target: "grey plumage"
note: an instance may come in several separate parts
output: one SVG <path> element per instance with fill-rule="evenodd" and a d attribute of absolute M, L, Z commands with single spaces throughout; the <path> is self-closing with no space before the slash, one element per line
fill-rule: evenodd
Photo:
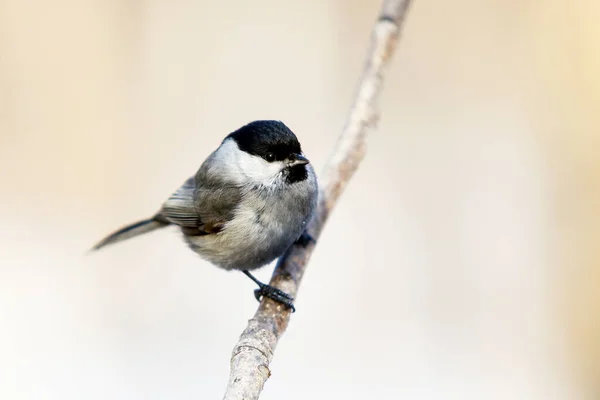
<path fill-rule="evenodd" d="M 317 183 L 313 168 L 303 156 L 295 135 L 280 121 L 257 121 L 243 127 L 229 135 L 201 166 L 196 174 L 188 180 L 164 202 L 160 210 L 153 218 L 125 227 L 102 240 L 94 249 L 172 224 L 180 227 L 185 240 L 191 249 L 212 263 L 224 269 L 250 270 L 261 267 L 283 254 L 302 234 L 316 206 L 317 196 Z"/>
<path fill-rule="evenodd" d="M 193 250 L 212 263 L 224 269 L 254 270 L 270 262 L 281 255 L 303 232 L 316 204 L 316 179 L 311 167 L 307 180 L 297 184 L 302 195 L 298 195 L 299 191 L 288 191 L 283 185 L 272 188 L 261 188 L 250 185 L 237 188 L 240 201 L 226 213 L 232 216 L 224 222 L 220 232 L 215 235 L 184 235 L 185 240 Z M 196 204 L 201 205 L 203 201 L 200 196 L 196 200 Z"/>

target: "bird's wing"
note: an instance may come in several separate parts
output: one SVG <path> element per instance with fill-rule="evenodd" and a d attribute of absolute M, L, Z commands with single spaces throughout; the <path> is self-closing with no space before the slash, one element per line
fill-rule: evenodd
<path fill-rule="evenodd" d="M 199 225 L 199 216 L 194 206 L 194 198 L 195 184 L 194 177 L 191 177 L 176 191 L 165 201 L 159 214 L 171 223 L 184 227 L 194 228 Z"/>
<path fill-rule="evenodd" d="M 192 235 L 203 235 L 219 232 L 225 223 L 231 220 L 242 196 L 242 191 L 238 186 L 214 179 L 214 177 L 201 177 L 197 180 L 203 184 L 197 185 L 194 177 L 187 180 L 164 204 L 160 213 L 166 220 L 182 227 L 185 234 Z"/>
<path fill-rule="evenodd" d="M 233 219 L 235 211 L 241 200 L 241 191 L 238 187 L 222 184 L 217 187 L 206 186 L 202 186 L 197 189 L 196 196 L 196 206 L 199 211 L 199 219 L 201 223 L 199 229 L 207 233 L 215 233 L 219 232 L 225 223 Z"/>

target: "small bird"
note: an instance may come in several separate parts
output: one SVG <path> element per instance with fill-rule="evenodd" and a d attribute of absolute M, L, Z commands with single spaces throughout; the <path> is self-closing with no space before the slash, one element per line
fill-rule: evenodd
<path fill-rule="evenodd" d="M 258 120 L 250 123 L 229 134 L 220 145 L 203 163 L 194 176 L 189 179 L 163 203 L 159 211 L 153 217 L 126 226 L 108 236 L 94 246 L 93 250 L 170 225 L 175 225 L 179 227 L 188 246 L 203 258 L 215 265 L 226 270 L 240 270 L 259 286 L 254 295 L 258 301 L 264 296 L 279 302 L 294 311 L 293 298 L 285 292 L 259 281 L 249 271 L 262 267 L 279 257 L 295 242 L 305 243 L 312 240 L 304 230 L 316 207 L 318 192 L 317 180 L 314 170 L 302 152 L 300 144 L 295 134 L 283 122 L 271 120 Z"/>

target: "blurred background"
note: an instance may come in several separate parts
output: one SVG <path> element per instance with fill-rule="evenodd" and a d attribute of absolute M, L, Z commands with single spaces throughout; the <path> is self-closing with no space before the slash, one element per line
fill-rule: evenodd
<path fill-rule="evenodd" d="M 600 131 L 600 1 L 414 1 L 385 85 L 380 128 L 370 139 L 368 156 L 330 219 L 303 282 L 292 321 L 277 350 L 262 399 L 600 399 Z M 254 119 L 280 118 L 297 133 L 318 171 L 325 164 L 348 112 L 379 2 L 350 0 L 246 1 L 1 0 L 0 15 L 0 399 L 218 399 L 225 393 L 231 349 L 256 308 L 252 283 L 241 274 L 215 269 L 186 248 L 173 228 L 156 232 L 91 255 L 85 253 L 98 239 L 123 224 L 148 216 L 190 175 L 229 132 Z M 268 280 L 271 266 L 258 274 Z"/>

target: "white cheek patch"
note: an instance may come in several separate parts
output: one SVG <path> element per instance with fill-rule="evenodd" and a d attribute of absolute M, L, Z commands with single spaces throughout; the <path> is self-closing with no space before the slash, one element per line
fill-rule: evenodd
<path fill-rule="evenodd" d="M 237 145 L 233 139 L 227 139 L 221 146 L 216 157 L 219 164 L 223 166 L 223 172 L 229 180 L 241 183 L 257 183 L 269 186 L 274 183 L 274 181 L 280 173 L 284 166 L 283 162 L 274 162 L 270 163 L 258 156 L 254 156 L 239 149 Z"/>
<path fill-rule="evenodd" d="M 231 139 L 226 139 L 221 145 L 213 154 L 213 159 L 211 164 L 213 169 L 221 176 L 224 181 L 228 182 L 243 183 L 244 178 L 243 177 L 238 170 L 236 153 L 240 152 L 235 142 Z"/>
<path fill-rule="evenodd" d="M 249 182 L 260 183 L 268 186 L 272 184 L 275 179 L 280 173 L 284 166 L 282 162 L 275 161 L 270 163 L 258 156 L 254 156 L 239 150 L 238 155 L 237 162 L 240 172 L 246 177 Z"/>

